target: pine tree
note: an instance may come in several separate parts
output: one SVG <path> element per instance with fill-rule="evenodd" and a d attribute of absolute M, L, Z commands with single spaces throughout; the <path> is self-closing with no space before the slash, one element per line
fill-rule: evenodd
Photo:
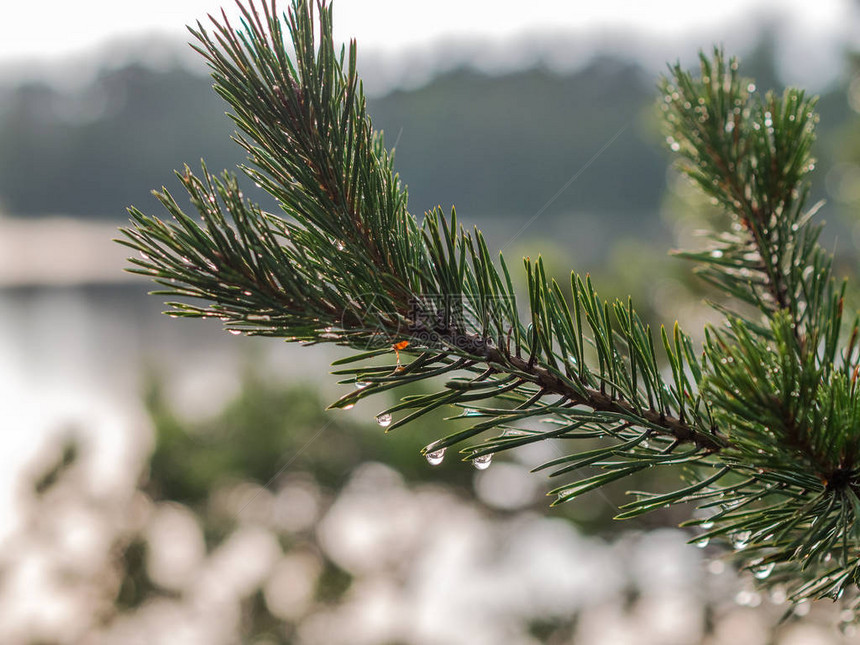
<path fill-rule="evenodd" d="M 428 462 L 437 463 L 455 446 L 477 466 L 486 466 L 493 454 L 548 439 L 563 440 L 571 452 L 540 467 L 568 480 L 551 492 L 559 504 L 649 468 L 673 469 L 682 481 L 671 493 L 637 492 L 617 517 L 628 518 L 671 505 L 688 504 L 699 509 L 690 521 L 696 541 L 717 540 L 729 543 L 739 567 L 750 570 L 761 586 L 785 585 L 793 602 L 830 596 L 856 608 L 860 563 L 860 416 L 858 318 L 843 322 L 845 286 L 834 281 L 831 256 L 818 244 L 820 230 L 808 201 L 816 101 L 798 89 L 762 94 L 719 49 L 701 57 L 697 75 L 673 65 L 659 87 L 667 141 L 682 170 L 725 214 L 726 230 L 716 222 L 706 250 L 682 253 L 720 296 L 715 304 L 725 323 L 705 330 L 704 346 L 698 349 L 677 323 L 656 333 L 638 315 L 632 300 L 610 302 L 600 298 L 589 277 L 572 274 L 568 285 L 548 279 L 542 260 L 523 259 L 528 291 L 519 299 L 505 258 L 494 258 L 479 230 L 468 231 L 438 208 L 418 221 L 407 209 L 407 194 L 394 169 L 393 156 L 371 124 L 356 67 L 356 46 L 336 47 L 328 3 L 296 0 L 280 18 L 274 5 L 241 4 L 242 20 L 237 30 L 223 13 L 208 32 L 200 22 L 192 30 L 196 49 L 211 66 L 216 92 L 227 101 L 250 165 L 241 169 L 278 202 L 284 213 L 268 213 L 244 199 L 235 174 L 177 173 L 199 219 L 188 215 L 167 190 L 156 194 L 173 221 L 164 221 L 133 209 L 122 243 L 140 252 L 131 270 L 157 281 L 175 301 L 170 315 L 221 319 L 230 332 L 279 337 L 306 344 L 333 343 L 356 350 L 333 373 L 358 386 L 332 405 L 344 409 L 369 396 L 417 381 L 440 383 L 437 392 L 407 397 L 380 413 L 378 423 L 391 431 L 440 406 L 455 406 L 468 424 L 424 448 Z M 547 421 L 545 430 L 521 423 L 528 420 Z"/>

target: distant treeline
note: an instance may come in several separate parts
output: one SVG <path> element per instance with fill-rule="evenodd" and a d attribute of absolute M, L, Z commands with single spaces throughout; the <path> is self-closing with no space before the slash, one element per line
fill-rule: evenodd
<path fill-rule="evenodd" d="M 573 212 L 595 214 L 621 226 L 653 217 L 665 188 L 667 156 L 661 147 L 653 116 L 656 79 L 632 62 L 603 57 L 574 73 L 562 76 L 540 68 L 492 77 L 465 68 L 448 72 L 420 89 L 396 92 L 370 101 L 369 110 L 375 127 L 384 130 L 388 146 L 396 144 L 397 167 L 409 187 L 411 211 L 419 213 L 438 204 L 447 208 L 454 203 L 462 214 L 512 219 L 533 216 L 571 177 L 580 176 L 550 205 L 543 217 Z M 71 96 L 44 84 L 31 83 L 0 89 L 0 213 L 24 216 L 51 214 L 123 219 L 128 204 L 158 212 L 149 190 L 164 185 L 176 189 L 171 169 L 198 165 L 202 156 L 213 171 L 233 167 L 244 159 L 240 149 L 229 138 L 233 129 L 220 99 L 212 92 L 210 79 L 179 68 L 157 71 L 139 64 L 101 72 L 92 84 Z M 745 69 L 762 83 L 776 83 L 770 51 L 766 46 L 747 58 Z M 848 116 L 844 91 L 823 97 L 824 127 L 833 128 Z"/>

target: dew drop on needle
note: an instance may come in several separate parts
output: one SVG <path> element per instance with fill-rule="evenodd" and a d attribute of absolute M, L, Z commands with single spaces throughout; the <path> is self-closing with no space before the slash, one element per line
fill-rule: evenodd
<path fill-rule="evenodd" d="M 486 470 L 491 464 L 492 458 L 492 454 L 487 454 L 476 457 L 472 459 L 472 463 L 475 468 L 479 470 Z"/>
<path fill-rule="evenodd" d="M 392 422 L 392 417 L 389 413 L 384 413 L 377 416 L 376 419 L 377 423 L 382 427 L 388 427 Z"/>
<path fill-rule="evenodd" d="M 432 466 L 438 466 L 443 462 L 445 454 L 445 447 L 431 452 L 427 452 L 425 455 L 427 462 Z"/>

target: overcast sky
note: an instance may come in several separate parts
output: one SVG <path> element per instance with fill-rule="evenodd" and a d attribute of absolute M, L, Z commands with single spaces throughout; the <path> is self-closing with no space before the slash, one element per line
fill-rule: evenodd
<path fill-rule="evenodd" d="M 394 0 L 335 0 L 335 31 L 340 39 L 356 37 L 363 51 L 383 55 L 406 50 L 417 53 L 432 47 L 439 52 L 438 41 L 491 44 L 493 61 L 515 55 L 508 43 L 534 42 L 536 34 L 545 34 L 551 40 L 564 33 L 568 39 L 577 36 L 590 47 L 608 32 L 657 36 L 654 55 L 661 58 L 682 43 L 704 48 L 717 41 L 731 46 L 764 17 L 777 17 L 782 48 L 800 81 L 832 72 L 841 43 L 854 41 L 860 21 L 859 3 L 849 0 L 723 0 L 714 3 L 691 0 L 528 0 L 435 0 L 431 2 Z M 66 60 L 82 57 L 109 42 L 115 43 L 146 34 L 164 34 L 186 39 L 185 26 L 226 5 L 235 13 L 232 0 L 148 0 L 141 2 L 110 0 L 0 0 L 0 22 L 5 28 L 0 44 L 0 65 L 25 62 L 36 67 L 39 61 Z M 568 59 L 581 54 L 572 43 Z M 562 66 L 565 62 L 565 52 L 560 53 Z M 681 51 L 669 56 L 684 56 Z"/>

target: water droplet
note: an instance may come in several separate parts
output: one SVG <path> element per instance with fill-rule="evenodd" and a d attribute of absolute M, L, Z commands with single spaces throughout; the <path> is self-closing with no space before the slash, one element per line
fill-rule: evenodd
<path fill-rule="evenodd" d="M 832 559 L 832 555 L 831 553 L 827 553 L 823 559 L 824 564 L 825 563 L 829 563 Z"/>
<path fill-rule="evenodd" d="M 728 121 L 725 126 L 725 132 L 727 133 L 732 133 L 735 127 L 734 121 Z"/>
<path fill-rule="evenodd" d="M 363 389 L 369 386 L 370 384 L 369 382 L 363 381 L 355 381 L 354 386 L 358 389 Z"/>
<path fill-rule="evenodd" d="M 709 573 L 713 575 L 719 575 L 725 572 L 725 564 L 720 560 L 713 560 L 708 563 L 707 568 Z"/>
<path fill-rule="evenodd" d="M 751 93 L 756 91 L 756 85 L 753 83 L 749 83 L 747 87 L 747 91 Z"/>
<path fill-rule="evenodd" d="M 770 575 L 776 565 L 773 561 L 768 563 L 762 563 L 754 566 L 751 568 L 754 577 L 759 580 L 764 580 Z"/>
<path fill-rule="evenodd" d="M 732 545 L 735 549 L 740 550 L 744 549 L 747 545 L 751 536 L 750 531 L 740 531 L 735 533 L 730 537 Z"/>
<path fill-rule="evenodd" d="M 344 410 L 349 410 L 353 408 L 354 406 L 354 404 L 348 404 L 344 406 L 341 408 Z"/>
<path fill-rule="evenodd" d="M 704 537 L 697 541 L 695 544 L 698 548 L 703 548 L 707 547 L 710 541 L 710 537 Z"/>
<path fill-rule="evenodd" d="M 472 459 L 472 463 L 475 468 L 479 470 L 486 470 L 491 464 L 492 458 L 492 454 L 488 454 L 479 456 Z"/>
<path fill-rule="evenodd" d="M 700 524 L 701 528 L 705 530 L 708 530 L 714 527 L 714 520 L 706 520 Z"/>
<path fill-rule="evenodd" d="M 377 423 L 382 427 L 388 427 L 392 422 L 392 417 L 389 413 L 384 413 L 377 416 L 376 419 Z"/>
<path fill-rule="evenodd" d="M 443 462 L 446 450 L 443 448 L 430 452 L 428 452 L 424 455 L 427 461 L 431 466 L 438 466 Z"/>
<path fill-rule="evenodd" d="M 723 256 L 723 251 L 718 249 L 717 249 L 715 250 L 714 250 L 710 253 L 711 257 L 716 258 L 722 258 Z"/>
<path fill-rule="evenodd" d="M 345 247 L 343 241 L 339 240 L 336 243 L 336 247 L 338 251 L 343 251 Z"/>
<path fill-rule="evenodd" d="M 235 329 L 229 329 L 227 330 L 230 334 L 235 335 L 239 335 L 242 333 L 241 330 Z"/>

